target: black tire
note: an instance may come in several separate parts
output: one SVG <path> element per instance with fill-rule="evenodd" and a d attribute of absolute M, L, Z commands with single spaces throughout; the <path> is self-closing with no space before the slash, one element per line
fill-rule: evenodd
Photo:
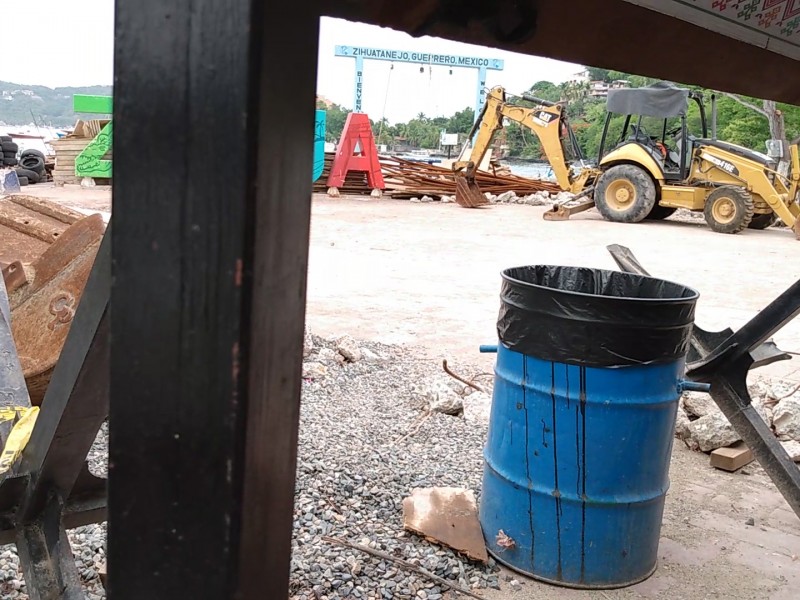
<path fill-rule="evenodd" d="M 21 158 L 28 156 L 37 156 L 44 161 L 46 156 L 41 151 L 34 149 L 29 149 L 21 152 L 20 157 Z"/>
<path fill-rule="evenodd" d="M 721 186 L 710 193 L 706 200 L 704 211 L 705 220 L 710 228 L 716 232 L 721 233 L 734 234 L 740 232 L 749 226 L 754 214 L 754 204 L 751 196 L 745 189 L 735 186 Z"/>
<path fill-rule="evenodd" d="M 767 228 L 774 224 L 776 220 L 776 215 L 773 213 L 755 213 L 747 227 L 750 229 L 758 230 L 762 230 Z"/>
<path fill-rule="evenodd" d="M 654 182 L 646 171 L 636 165 L 622 164 L 610 168 L 601 175 L 594 191 L 594 198 L 597 209 L 605 219 L 615 222 L 623 222 L 630 223 L 642 221 L 650 214 L 656 203 L 656 188 Z"/>
<path fill-rule="evenodd" d="M 40 179 L 39 174 L 33 171 L 21 167 L 16 169 L 15 170 L 18 177 L 27 177 L 30 184 L 34 184 L 39 183 Z"/>
<path fill-rule="evenodd" d="M 2 161 L 2 163 L 6 166 L 15 166 L 18 164 L 18 160 L 14 157 L 4 157 Z"/>
<path fill-rule="evenodd" d="M 13 142 L 1 142 L 0 146 L 3 152 L 12 152 L 16 155 L 19 148 L 17 144 Z"/>
<path fill-rule="evenodd" d="M 20 187 L 21 186 L 25 186 L 29 185 L 29 180 L 27 177 L 18 175 L 18 179 Z"/>
<path fill-rule="evenodd" d="M 647 220 L 662 220 L 667 218 L 673 214 L 677 209 L 673 207 L 660 206 L 657 203 L 646 217 Z"/>
<path fill-rule="evenodd" d="M 13 142 L 13 138 L 12 138 L 9 136 L 4 136 L 0 135 L 0 144 L 5 143 L 9 143 Z"/>
<path fill-rule="evenodd" d="M 34 155 L 29 155 L 20 159 L 20 165 L 24 168 L 32 171 L 40 175 L 44 174 L 45 168 L 44 159 Z"/>
<path fill-rule="evenodd" d="M 2 153 L 4 157 L 16 157 L 17 155 L 17 153 L 12 151 L 3 151 Z"/>

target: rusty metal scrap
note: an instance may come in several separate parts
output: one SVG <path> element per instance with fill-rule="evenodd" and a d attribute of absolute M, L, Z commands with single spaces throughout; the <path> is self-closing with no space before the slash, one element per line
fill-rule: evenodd
<path fill-rule="evenodd" d="M 0 200 L 0 267 L 9 296 L 12 332 L 32 403 L 39 406 L 48 386 L 53 369 L 59 357 L 105 229 L 102 217 L 98 214 L 87 216 L 46 200 L 27 196 L 15 195 Z"/>
<path fill-rule="evenodd" d="M 380 157 L 386 188 L 383 195 L 400 199 L 426 195 L 437 198 L 444 196 L 454 196 L 456 191 L 456 181 L 453 173 L 449 168 L 388 156 Z M 497 195 L 511 190 L 521 196 L 541 191 L 556 193 L 561 190 L 554 182 L 537 179 L 532 179 L 510 174 L 501 167 L 492 172 L 476 171 L 475 179 L 482 191 Z M 365 174 L 357 172 L 349 172 L 345 181 L 345 185 L 339 188 L 341 194 L 369 194 L 371 191 L 367 184 Z M 325 167 L 322 175 L 314 184 L 314 192 L 325 193 L 327 189 L 327 178 L 332 162 L 332 154 L 328 153 L 325 158 Z"/>

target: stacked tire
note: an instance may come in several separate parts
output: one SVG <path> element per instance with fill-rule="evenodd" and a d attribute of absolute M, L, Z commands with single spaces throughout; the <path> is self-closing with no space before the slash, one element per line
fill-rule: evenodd
<path fill-rule="evenodd" d="M 2 152 L 0 162 L 0 167 L 12 167 L 18 164 L 17 158 L 18 146 L 17 144 L 13 142 L 12 138 L 8 136 L 0 136 L 0 149 Z"/>
<path fill-rule="evenodd" d="M 34 184 L 42 182 L 46 182 L 47 178 L 45 167 L 45 158 L 43 153 L 34 149 L 30 149 L 22 152 L 19 159 L 19 166 L 15 169 L 21 185 Z"/>

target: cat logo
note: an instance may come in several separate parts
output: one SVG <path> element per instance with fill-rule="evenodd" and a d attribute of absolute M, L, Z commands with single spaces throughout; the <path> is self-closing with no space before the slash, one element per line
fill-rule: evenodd
<path fill-rule="evenodd" d="M 539 111 L 532 116 L 532 120 L 537 124 L 545 128 L 556 117 L 553 114 L 545 111 Z"/>
<path fill-rule="evenodd" d="M 712 155 L 705 152 L 701 154 L 701 158 L 715 165 L 715 166 L 728 173 L 737 177 L 739 174 L 738 168 L 733 164 L 729 162 Z"/>

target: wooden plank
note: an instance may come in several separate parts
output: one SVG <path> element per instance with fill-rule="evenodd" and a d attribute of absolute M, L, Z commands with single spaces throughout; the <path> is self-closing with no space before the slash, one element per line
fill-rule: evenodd
<path fill-rule="evenodd" d="M 717 449 L 711 452 L 710 459 L 711 466 L 727 471 L 732 472 L 754 461 L 753 453 L 741 441 L 731 446 Z"/>
<path fill-rule="evenodd" d="M 288 5 L 237 0 L 144 0 L 117 4 L 115 55 L 115 154 L 113 263 L 108 564 L 108 595 L 115 600 L 190 598 L 196 600 L 287 598 L 299 404 L 313 150 L 318 17 L 308 2 Z M 226 148 L 226 177 L 209 168 L 209 159 L 220 146 Z M 292 102 L 288 101 L 281 80 L 292 80 Z"/>

